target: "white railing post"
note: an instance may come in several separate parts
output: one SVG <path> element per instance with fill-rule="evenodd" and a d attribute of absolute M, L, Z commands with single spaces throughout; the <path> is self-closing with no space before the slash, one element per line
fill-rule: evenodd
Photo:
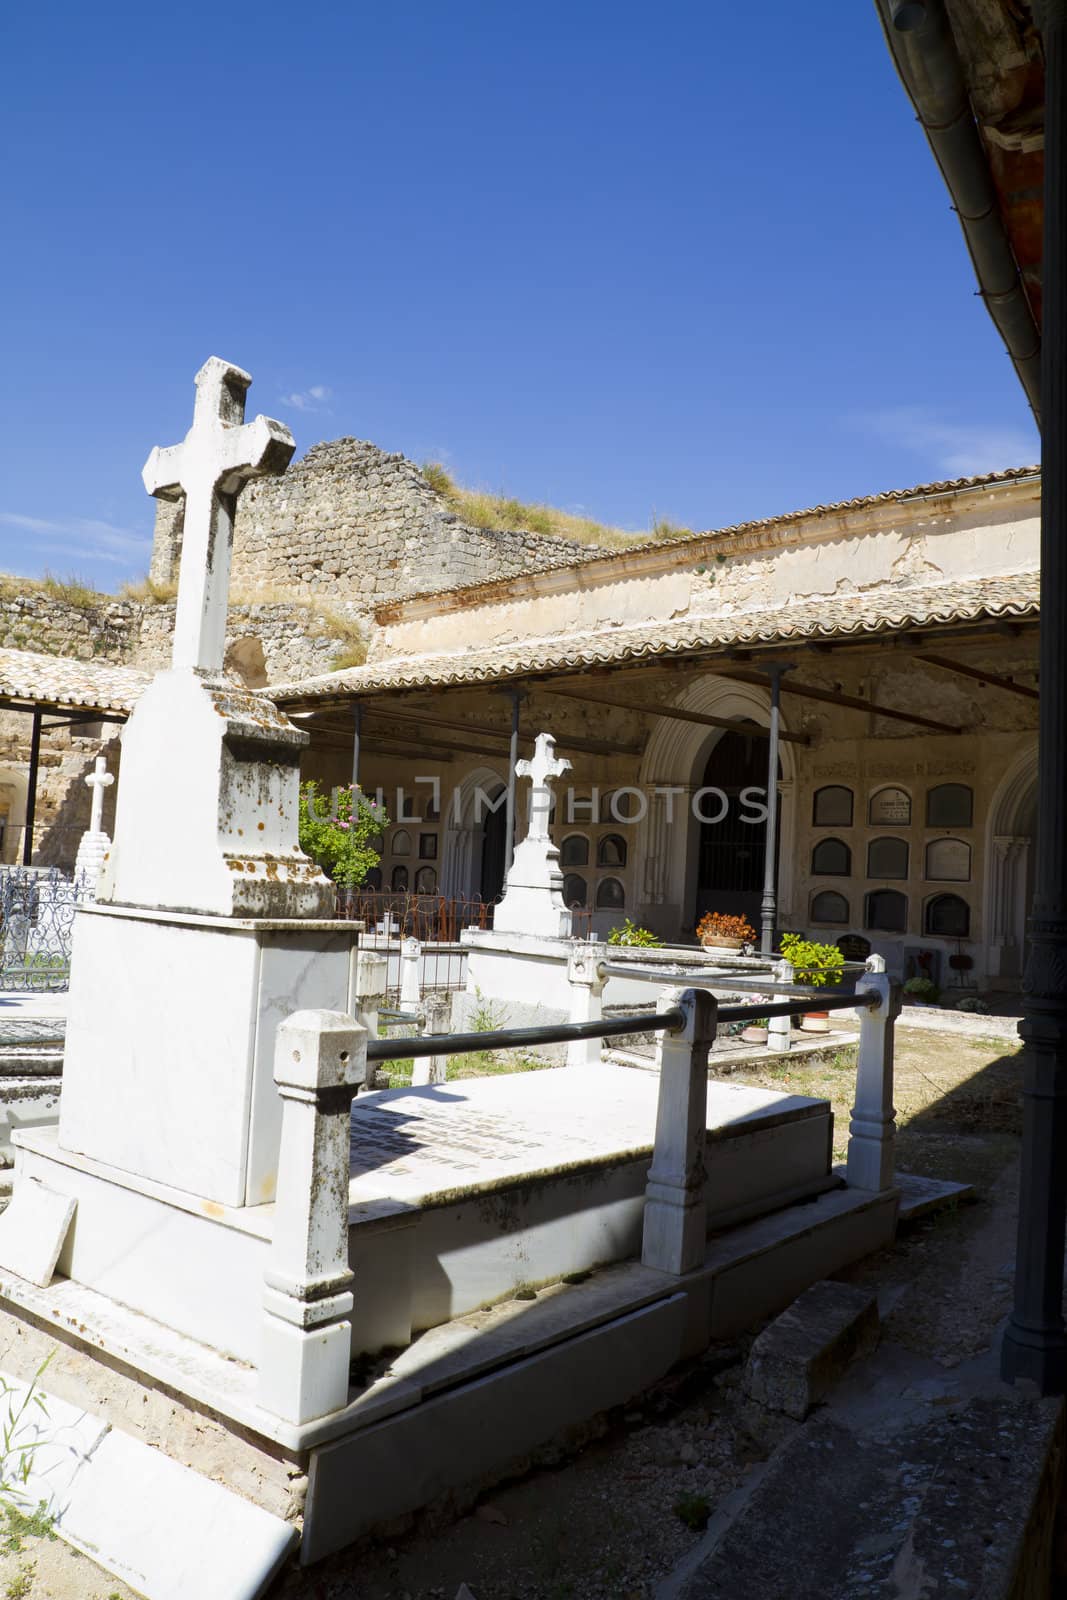
<path fill-rule="evenodd" d="M 264 1309 L 259 1370 L 259 1403 L 264 1409 L 296 1425 L 344 1407 L 348 1398 L 353 1298 L 348 1246 L 348 1210 L 351 1100 L 366 1071 L 366 1031 L 352 1016 L 330 1011 L 299 1011 L 278 1028 L 274 1075 L 283 1104 L 273 1235 L 264 1278 Z"/>
<path fill-rule="evenodd" d="M 660 1033 L 658 1047 L 659 1091 L 654 1151 L 647 1181 L 643 1231 L 642 1261 L 645 1266 L 676 1275 L 695 1269 L 704 1259 L 706 1240 L 707 1065 L 716 1030 L 717 1000 L 706 990 L 665 991 L 656 1005 L 659 1013 L 679 1006 L 685 1014 L 685 1024 L 676 1032 Z"/>
<path fill-rule="evenodd" d="M 434 993 L 428 996 L 422 1008 L 424 1035 L 443 1035 L 449 1032 L 451 1009 L 450 996 Z M 445 1083 L 447 1075 L 447 1054 L 436 1054 L 432 1056 L 416 1058 L 413 1063 L 412 1086 Z"/>
<path fill-rule="evenodd" d="M 590 941 L 576 944 L 569 954 L 567 975 L 570 988 L 570 1023 L 583 1023 L 601 1020 L 603 1015 L 603 993 L 607 977 L 606 968 L 607 949 L 603 943 Z M 598 1038 L 571 1041 L 568 1045 L 566 1063 L 568 1067 L 600 1064 L 602 1041 Z"/>
<path fill-rule="evenodd" d="M 880 1192 L 892 1188 L 894 1167 L 895 1115 L 893 1104 L 894 1023 L 901 1010 L 901 986 L 882 971 L 868 971 L 860 975 L 856 985 L 856 995 L 877 995 L 879 1005 L 861 1008 L 857 1069 L 856 1098 L 851 1117 L 846 1171 L 847 1183 L 856 1188 Z"/>
<path fill-rule="evenodd" d="M 789 1051 L 791 1044 L 791 1035 L 792 1017 L 787 1016 L 771 1016 L 768 1020 L 768 1049 L 776 1052 Z M 793 968 L 789 961 L 783 958 L 775 963 L 772 969 L 773 981 L 783 985 L 791 985 L 794 980 Z M 791 997 L 781 994 L 775 994 L 772 998 L 776 1001 L 784 1000 Z"/>
<path fill-rule="evenodd" d="M 379 1034 L 379 1011 L 384 1007 L 388 986 L 388 958 L 386 953 L 359 948 L 356 953 L 354 992 L 350 1003 L 353 1013 L 366 1030 L 369 1039 L 376 1039 Z M 368 1071 L 364 1089 L 376 1088 L 378 1074 L 372 1066 Z"/>
<path fill-rule="evenodd" d="M 418 939 L 408 936 L 401 941 L 400 965 L 399 1008 L 417 1010 L 420 1004 L 421 996 L 419 968 L 421 955 L 421 945 Z"/>

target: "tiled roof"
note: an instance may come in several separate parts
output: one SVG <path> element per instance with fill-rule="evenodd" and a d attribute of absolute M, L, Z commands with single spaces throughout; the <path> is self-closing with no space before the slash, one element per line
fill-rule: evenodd
<path fill-rule="evenodd" d="M 150 675 L 128 667 L 13 649 L 0 649 L 0 699 L 26 701 L 64 708 L 97 710 L 103 712 L 129 713 L 150 680 Z"/>
<path fill-rule="evenodd" d="M 1036 571 L 1016 575 L 928 585 L 890 585 L 765 609 L 699 616 L 665 623 L 646 622 L 638 626 L 603 627 L 591 632 L 553 635 L 484 648 L 409 656 L 270 687 L 266 692 L 280 703 L 356 695 L 398 688 L 452 686 L 510 679 L 531 674 L 619 664 L 631 660 L 706 652 L 736 646 L 800 639 L 838 638 L 932 624 L 950 624 L 995 617 L 1037 615 L 1040 581 Z"/>
<path fill-rule="evenodd" d="M 941 496 L 972 489 L 987 488 L 1040 476 L 1040 466 L 1030 465 L 977 475 L 942 480 L 852 498 L 713 529 L 694 532 L 675 539 L 637 539 L 620 550 L 577 547 L 573 559 L 536 566 L 525 574 L 407 595 L 374 608 L 376 617 L 403 612 L 407 604 L 449 596 L 472 596 L 478 592 L 508 591 L 509 587 L 554 571 L 605 564 L 638 554 L 682 552 L 683 558 L 704 541 L 726 539 L 782 528 L 812 517 L 859 511 L 885 505 Z"/>

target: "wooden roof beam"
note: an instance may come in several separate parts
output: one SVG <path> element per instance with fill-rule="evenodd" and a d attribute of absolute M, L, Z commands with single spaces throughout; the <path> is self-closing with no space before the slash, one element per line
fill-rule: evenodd
<path fill-rule="evenodd" d="M 935 655 L 921 654 L 916 658 L 925 663 L 949 672 L 998 688 L 1005 690 L 1035 701 L 1039 700 L 1040 696 L 1037 690 L 1008 678 L 991 672 Z"/>
<path fill-rule="evenodd" d="M 800 683 L 795 680 L 783 679 L 780 693 L 855 710 L 924 728 L 939 733 L 958 735 L 965 730 L 960 726 L 948 724 L 918 714 L 885 707 L 859 697 Z M 719 669 L 718 675 L 730 679 L 764 686 L 769 682 L 762 673 Z"/>
<path fill-rule="evenodd" d="M 769 729 L 737 718 L 730 719 L 670 706 L 658 706 L 613 696 L 607 697 L 542 685 L 542 692 L 557 696 L 589 703 L 638 712 L 648 716 L 685 721 L 695 724 L 741 732 L 756 737 L 769 738 Z M 780 730 L 779 737 L 784 741 L 805 745 L 810 742 L 808 736 Z"/>
<path fill-rule="evenodd" d="M 487 735 L 504 740 L 506 744 L 510 742 L 510 730 L 485 724 L 442 717 L 432 710 L 420 712 L 416 710 L 396 711 L 391 707 L 378 707 L 368 700 L 363 702 L 365 715 L 410 724 L 430 723 L 435 727 L 455 731 Z M 599 755 L 642 754 L 643 745 L 568 735 L 561 732 L 555 736 L 556 748 Z M 520 737 L 529 740 L 535 739 L 541 730 L 530 726 L 520 726 Z"/>

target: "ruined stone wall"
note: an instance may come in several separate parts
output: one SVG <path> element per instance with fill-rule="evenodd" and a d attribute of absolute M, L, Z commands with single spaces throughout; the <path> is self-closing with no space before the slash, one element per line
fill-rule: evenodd
<path fill-rule="evenodd" d="M 364 441 L 346 438 L 315 446 L 281 477 L 251 482 L 240 495 L 235 523 L 233 578 L 235 593 L 279 590 L 292 595 L 328 594 L 332 603 L 360 611 L 408 595 L 505 577 L 593 553 L 572 541 L 554 536 L 466 526 L 448 507 L 411 461 Z M 181 552 L 174 503 L 161 500 L 158 505 L 152 571 L 155 582 L 173 582 Z"/>
<path fill-rule="evenodd" d="M 174 604 L 102 598 L 98 605 L 76 605 L 33 588 L 18 594 L 14 580 L 8 580 L 0 604 L 0 647 L 132 666 L 151 672 L 168 664 L 174 633 Z M 255 689 L 275 681 L 326 672 L 360 648 L 358 635 L 339 618 L 317 612 L 313 604 L 272 604 L 234 605 L 228 617 L 226 668 Z M 34 864 L 71 867 L 91 812 L 90 794 L 83 781 L 101 748 L 108 756 L 110 770 L 118 772 L 118 728 L 108 724 L 50 731 L 46 725 L 41 748 L 34 844 Z M 28 714 L 3 710 L 0 719 L 0 861 L 21 860 L 32 721 Z M 115 791 L 112 787 L 105 803 L 105 825 L 109 830 Z"/>
<path fill-rule="evenodd" d="M 133 666 L 150 672 L 168 664 L 173 637 L 175 604 L 101 598 L 100 604 L 79 606 L 29 588 L 24 594 L 10 593 L 0 601 L 0 647 Z M 267 604 L 241 604 L 230 607 L 227 638 L 227 666 L 252 686 L 329 671 L 338 657 L 357 646 L 360 634 L 343 620 L 307 604 L 278 602 Z"/>

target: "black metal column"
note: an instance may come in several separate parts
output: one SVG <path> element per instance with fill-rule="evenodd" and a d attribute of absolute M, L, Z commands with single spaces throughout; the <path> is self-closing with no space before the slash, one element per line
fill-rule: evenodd
<path fill-rule="evenodd" d="M 1067 1215 L 1067 149 L 1067 0 L 1045 0 L 1042 8 L 1046 63 L 1042 370 L 1042 491 L 1039 758 L 1036 886 L 1031 925 L 1031 953 L 1024 982 L 1024 1019 L 1020 1030 L 1026 1045 L 1020 1211 L 1014 1309 L 1002 1346 L 1002 1374 L 1006 1380 L 1030 1379 L 1044 1395 L 1067 1391 L 1067 1338 L 1063 1314 L 1065 1222 Z"/>
<path fill-rule="evenodd" d="M 33 713 L 25 821 L 22 855 L 23 865 L 32 865 L 33 845 L 40 753 L 42 718 L 41 711 L 36 709 Z"/>
<path fill-rule="evenodd" d="M 761 903 L 761 953 L 772 954 L 777 911 L 776 874 L 779 809 L 778 784 L 781 676 L 789 667 L 775 664 L 770 667 L 770 712 L 768 750 L 767 808 L 763 891 Z"/>
<path fill-rule="evenodd" d="M 520 709 L 524 694 L 514 689 L 510 694 L 512 709 L 506 799 L 504 878 L 512 865 L 515 846 L 516 787 L 520 726 Z"/>
<path fill-rule="evenodd" d="M 353 740 L 352 763 L 352 789 L 359 787 L 360 781 L 360 767 L 363 706 L 361 701 L 356 700 L 353 705 Z"/>

